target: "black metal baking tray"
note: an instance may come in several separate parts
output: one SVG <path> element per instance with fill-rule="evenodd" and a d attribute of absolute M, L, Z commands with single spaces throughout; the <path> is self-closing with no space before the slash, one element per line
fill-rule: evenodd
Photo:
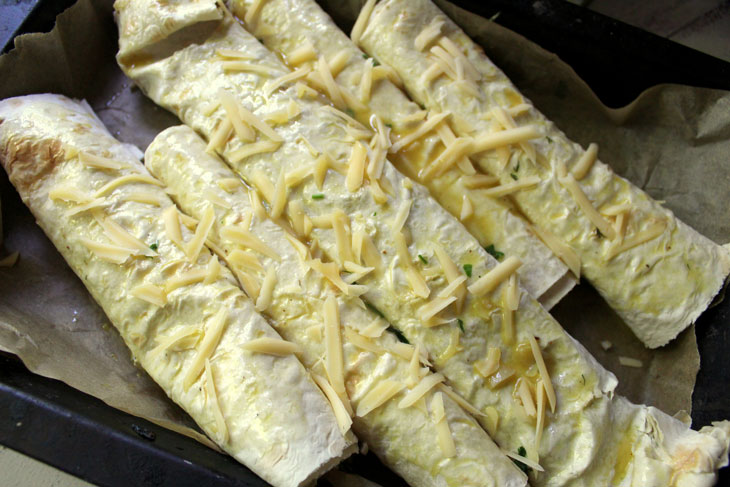
<path fill-rule="evenodd" d="M 179 486 L 219 485 L 224 486 L 262 486 L 266 484 L 237 462 L 188 438 L 112 408 L 100 401 L 57 381 L 32 374 L 15 357 L 0 353 L 0 443 L 98 485 Z M 587 82 L 605 104 L 615 107 L 627 104 L 645 89 L 660 83 L 675 83 L 730 90 L 730 64 L 561 0 L 453 0 L 457 5 L 487 18 L 496 17 L 494 21 L 522 35 L 561 57 Z M 704 313 L 697 322 L 696 331 L 702 363 L 695 388 L 692 417 L 696 428 L 717 419 L 730 418 L 730 374 L 725 359 L 730 341 L 730 303 L 726 300 Z M 14 5 L 0 4 L 0 47 L 3 53 L 12 47 L 11 36 L 28 32 L 50 31 L 57 14 L 72 4 L 73 0 L 21 0 Z M 345 466 L 385 486 L 404 485 L 400 479 L 380 466 L 372 455 L 350 459 Z M 721 471 L 719 485 L 730 485 L 730 470 Z M 24 6 L 25 15 L 19 15 L 18 3 Z"/>

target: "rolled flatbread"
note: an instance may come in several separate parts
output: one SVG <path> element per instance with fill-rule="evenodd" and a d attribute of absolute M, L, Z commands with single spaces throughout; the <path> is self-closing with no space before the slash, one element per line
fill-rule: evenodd
<path fill-rule="evenodd" d="M 297 358 L 291 354 L 282 357 L 245 351 L 244 344 L 257 338 L 281 338 L 254 309 L 254 304 L 241 292 L 230 272 L 204 247 L 204 223 L 193 231 L 180 224 L 178 211 L 161 186 L 141 165 L 139 150 L 116 141 L 86 105 L 58 95 L 33 95 L 0 101 L 0 159 L 12 182 L 40 225 L 120 333 L 139 365 L 177 402 L 220 447 L 274 486 L 298 486 L 307 484 L 354 452 L 357 446 L 353 434 L 342 435 L 330 405 Z"/>

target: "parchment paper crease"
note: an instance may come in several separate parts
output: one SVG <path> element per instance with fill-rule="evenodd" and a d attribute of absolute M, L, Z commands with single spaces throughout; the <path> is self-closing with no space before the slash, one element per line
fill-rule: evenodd
<path fill-rule="evenodd" d="M 668 85 L 650 89 L 628 107 L 616 111 L 605 108 L 573 71 L 556 57 L 514 33 L 441 0 L 437 2 L 478 41 L 530 99 L 578 143 L 599 142 L 601 159 L 666 204 L 681 218 L 717 242 L 726 242 L 730 234 L 726 208 L 730 207 L 728 156 L 730 152 L 730 96 L 727 92 Z M 211 444 L 194 431 L 191 421 L 133 362 L 113 327 L 36 225 L 3 173 L 0 181 L 6 252 L 19 250 L 22 256 L 14 268 L 0 269 L 0 349 L 18 355 L 30 370 L 65 382 L 120 409 L 177 430 Z M 115 66 L 116 34 L 110 0 L 82 0 L 59 17 L 56 28 L 48 34 L 30 34 L 16 39 L 16 48 L 0 58 L 0 98 L 43 92 L 54 92 L 87 99 L 113 134 L 122 141 L 136 144 L 143 150 L 159 131 L 179 121 L 142 96 Z M 636 402 L 654 405 L 672 414 L 682 409 L 689 411 L 699 359 L 693 326 L 667 347 L 648 352 L 588 285 L 582 284 L 554 309 L 555 317 L 607 367 L 620 377 L 619 392 Z M 359 1 L 321 2 L 342 26 L 353 22 Z M 618 366 L 618 355 L 638 358 L 646 365 L 639 370 Z M 600 347 L 601 340 L 610 340 L 614 346 L 607 352 Z"/>

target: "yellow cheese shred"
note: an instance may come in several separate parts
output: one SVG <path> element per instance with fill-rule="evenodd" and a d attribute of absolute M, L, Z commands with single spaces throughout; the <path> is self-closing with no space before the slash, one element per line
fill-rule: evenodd
<path fill-rule="evenodd" d="M 247 72 L 265 76 L 269 76 L 274 68 L 268 66 L 249 63 L 241 60 L 237 60 L 235 61 L 224 61 L 220 64 L 225 72 Z"/>
<path fill-rule="evenodd" d="M 149 256 L 157 255 L 157 252 L 153 251 L 150 247 L 132 235 L 120 225 L 110 218 L 104 216 L 100 210 L 94 210 L 92 214 L 99 225 L 103 228 L 106 235 L 115 245 L 122 247 L 126 247 L 133 250 L 137 253 Z"/>
<path fill-rule="evenodd" d="M 471 217 L 474 213 L 474 208 L 470 198 L 465 193 L 462 197 L 462 206 L 460 214 L 460 221 L 464 221 Z"/>
<path fill-rule="evenodd" d="M 371 412 L 384 404 L 405 388 L 405 384 L 391 380 L 386 379 L 378 382 L 358 403 L 355 413 L 356 417 L 364 417 Z"/>
<path fill-rule="evenodd" d="M 345 376 L 342 343 L 340 332 L 341 324 L 340 326 L 339 306 L 337 300 L 334 296 L 328 296 L 324 303 L 323 309 L 324 323 L 325 345 L 326 349 L 325 356 L 325 369 L 330 383 L 345 407 L 351 415 L 352 409 L 349 403 L 349 399 L 345 387 Z"/>
<path fill-rule="evenodd" d="M 382 353 L 385 351 L 380 347 L 373 341 L 370 338 L 363 336 L 357 332 L 349 328 L 345 328 L 344 330 L 346 342 L 350 343 L 363 350 L 369 351 L 378 354 Z"/>
<path fill-rule="evenodd" d="M 499 179 L 493 176 L 482 174 L 476 174 L 470 175 L 462 176 L 461 180 L 465 187 L 469 189 L 480 189 L 492 187 L 499 184 Z"/>
<path fill-rule="evenodd" d="M 357 18 L 350 35 L 352 41 L 357 45 L 359 45 L 361 37 L 366 27 L 376 3 L 376 0 L 368 0 L 363 6 Z"/>
<path fill-rule="evenodd" d="M 633 358 L 624 356 L 620 356 L 618 357 L 620 365 L 630 367 L 636 368 L 640 368 L 643 367 L 643 362 L 640 360 Z"/>
<path fill-rule="evenodd" d="M 352 56 L 352 49 L 344 48 L 335 55 L 333 57 L 328 63 L 330 67 L 330 71 L 333 77 L 336 78 L 350 60 Z"/>
<path fill-rule="evenodd" d="M 372 89 L 373 81 L 373 58 L 368 58 L 364 64 L 359 87 L 359 92 L 360 100 L 364 103 L 368 103 L 370 99 Z"/>
<path fill-rule="evenodd" d="M 461 273 L 456 265 L 443 248 L 438 244 L 434 244 L 434 251 L 447 279 L 450 285 L 465 276 Z M 458 298 L 456 302 L 455 301 L 456 312 L 460 313 L 463 307 L 467 291 L 464 277 L 461 281 L 461 284 L 457 284 L 455 290 L 451 293 Z"/>
<path fill-rule="evenodd" d="M 203 268 L 197 268 L 168 279 L 165 283 L 165 292 L 169 294 L 176 289 L 204 281 L 208 274 L 208 270 Z"/>
<path fill-rule="evenodd" d="M 218 186 L 229 194 L 235 192 L 237 189 L 242 187 L 241 180 L 235 177 L 233 178 L 225 178 L 217 180 L 216 183 Z"/>
<path fill-rule="evenodd" d="M 276 273 L 274 267 L 268 267 L 265 277 L 261 285 L 261 289 L 255 304 L 255 309 L 260 312 L 266 311 L 271 304 L 273 293 L 273 289 L 276 283 Z"/>
<path fill-rule="evenodd" d="M 180 329 L 171 335 L 159 340 L 157 345 L 151 350 L 148 356 L 149 360 L 154 360 L 165 351 L 170 350 L 175 350 L 189 348 L 195 345 L 200 334 L 199 328 L 192 326 L 188 326 Z"/>
<path fill-rule="evenodd" d="M 362 186 L 367 158 L 367 148 L 359 141 L 353 145 L 348 168 L 345 185 L 347 189 L 350 193 L 354 193 Z"/>
<path fill-rule="evenodd" d="M 534 401 L 532 397 L 531 392 L 527 383 L 521 376 L 516 382 L 514 388 L 514 393 L 519 399 L 522 404 L 525 414 L 529 417 L 536 417 L 536 410 Z"/>
<path fill-rule="evenodd" d="M 539 472 L 545 472 L 544 468 L 539 465 L 538 463 L 533 461 L 528 458 L 512 452 L 507 450 L 501 449 L 502 453 L 503 453 L 510 458 L 514 460 L 518 461 L 535 470 Z"/>
<path fill-rule="evenodd" d="M 650 226 L 641 231 L 624 238 L 622 243 L 609 247 L 608 251 L 606 255 L 606 260 L 610 260 L 620 253 L 652 240 L 660 236 L 664 233 L 668 226 L 666 220 L 652 222 Z"/>
<path fill-rule="evenodd" d="M 421 359 L 422 347 L 420 342 L 418 342 L 414 350 L 409 362 L 408 373 L 408 380 L 406 384 L 409 387 L 413 387 L 417 384 L 421 377 L 420 375 L 421 371 Z"/>
<path fill-rule="evenodd" d="M 263 267 L 257 257 L 250 252 L 240 249 L 235 249 L 227 255 L 226 259 L 231 266 L 254 272 L 263 272 Z"/>
<path fill-rule="evenodd" d="M 456 449 L 452 435 L 449 427 L 444 408 L 442 392 L 436 392 L 433 396 L 430 404 L 432 419 L 436 426 L 439 445 L 442 452 L 446 458 L 450 458 L 456 456 Z"/>
<path fill-rule="evenodd" d="M 536 185 L 540 183 L 540 178 L 537 176 L 529 176 L 521 178 L 521 179 L 483 190 L 481 194 L 493 198 L 499 198 Z"/>
<path fill-rule="evenodd" d="M 590 171 L 597 158 L 598 145 L 592 142 L 576 163 L 571 169 L 571 171 L 576 180 L 582 180 Z"/>
<path fill-rule="evenodd" d="M 538 370 L 540 374 L 550 406 L 551 412 L 555 412 L 556 402 L 556 397 L 552 383 L 544 360 L 539 345 L 534 336 L 529 336 L 528 338 Z"/>
<path fill-rule="evenodd" d="M 527 125 L 516 128 L 503 130 L 498 132 L 482 134 L 474 137 L 470 153 L 474 154 L 513 144 L 527 141 L 536 138 L 543 136 L 538 127 L 533 125 Z"/>
<path fill-rule="evenodd" d="M 49 191 L 49 198 L 52 200 L 59 200 L 76 203 L 87 203 L 92 199 L 77 188 L 65 185 L 58 185 Z"/>
<path fill-rule="evenodd" d="M 249 28 L 253 27 L 253 24 L 256 19 L 265 0 L 254 0 L 250 6 L 246 11 L 243 19 L 246 26 Z"/>
<path fill-rule="evenodd" d="M 450 115 L 450 112 L 441 112 L 443 113 L 430 114 L 426 121 L 425 121 L 414 131 L 402 137 L 392 144 L 390 148 L 390 153 L 396 153 L 409 145 L 433 130 L 444 120 Z"/>
<path fill-rule="evenodd" d="M 239 163 L 247 158 L 258 154 L 276 152 L 281 145 L 281 141 L 265 140 L 252 143 L 245 144 L 244 146 L 232 151 L 228 154 L 228 158 L 234 163 Z"/>
<path fill-rule="evenodd" d="M 343 110 L 347 108 L 339 87 L 334 80 L 329 64 L 324 56 L 321 55 L 317 63 L 317 73 L 321 78 L 328 95 L 334 104 L 338 109 Z"/>
<path fill-rule="evenodd" d="M 220 48 L 215 51 L 216 55 L 222 58 L 226 58 L 239 59 L 249 60 L 253 59 L 250 54 L 235 50 L 231 49 Z"/>
<path fill-rule="evenodd" d="M 332 223 L 332 227 L 334 231 L 339 258 L 341 263 L 354 260 L 351 245 L 351 238 L 347 230 L 348 219 L 347 215 L 342 210 L 338 209 L 331 214 Z"/>
<path fill-rule="evenodd" d="M 495 373 L 499 369 L 501 357 L 501 350 L 497 347 L 489 347 L 488 349 L 486 358 L 475 362 L 474 365 L 479 374 L 486 378 Z"/>
<path fill-rule="evenodd" d="M 245 227 L 240 225 L 235 226 L 226 226 L 220 229 L 220 236 L 224 239 L 251 249 L 261 254 L 271 258 L 278 262 L 282 259 L 276 252 L 262 241 Z"/>
<path fill-rule="evenodd" d="M 393 233 L 401 232 L 408 218 L 413 203 L 412 199 L 409 198 L 402 201 L 401 205 L 399 207 L 395 217 L 393 221 L 391 229 Z"/>
<path fill-rule="evenodd" d="M 429 25 L 422 29 L 421 31 L 414 40 L 414 44 L 417 50 L 422 51 L 426 49 L 431 43 L 441 36 L 441 30 L 445 20 L 434 18 Z"/>
<path fill-rule="evenodd" d="M 183 380 L 183 386 L 185 390 L 188 390 L 192 384 L 196 381 L 204 367 L 205 361 L 211 357 L 218 344 L 224 330 L 228 317 L 226 308 L 221 308 L 210 320 L 206 327 L 202 341 L 185 373 Z"/>
<path fill-rule="evenodd" d="M 481 296 L 493 290 L 504 281 L 520 267 L 522 263 L 516 256 L 510 256 L 493 268 L 467 288 L 472 295 Z"/>
<path fill-rule="evenodd" d="M 137 183 L 152 184 L 161 187 L 165 185 L 158 180 L 150 176 L 143 174 L 131 174 L 119 177 L 112 180 L 103 186 L 94 194 L 94 198 L 99 198 L 107 195 L 117 188 L 126 184 Z"/>
<path fill-rule="evenodd" d="M 314 380 L 323 392 L 329 401 L 335 415 L 340 431 L 343 436 L 348 432 L 352 424 L 352 419 L 340 398 L 326 379 L 318 374 L 313 373 L 312 376 Z"/>
<path fill-rule="evenodd" d="M 301 348 L 298 344 L 287 341 L 280 338 L 261 337 L 247 341 L 247 342 L 240 346 L 243 349 L 252 352 L 278 356 L 284 356 L 301 353 Z"/>
<path fill-rule="evenodd" d="M 571 247 L 560 240 L 547 230 L 534 226 L 531 227 L 534 232 L 547 247 L 566 264 L 576 278 L 580 278 L 581 263 L 580 258 Z"/>
<path fill-rule="evenodd" d="M 229 436 L 228 431 L 221 409 L 219 401 L 217 396 L 213 374 L 209 359 L 206 358 L 204 363 L 206 382 L 205 380 L 205 385 L 207 396 L 211 399 L 213 412 L 215 419 L 218 436 L 217 441 L 218 445 L 225 445 L 228 441 Z"/>
<path fill-rule="evenodd" d="M 535 436 L 535 451 L 539 451 L 542 436 L 545 422 L 545 388 L 542 380 L 538 380 L 536 386 L 537 406 Z"/>
<path fill-rule="evenodd" d="M 451 304 L 457 300 L 456 296 L 445 297 L 447 298 L 436 297 L 418 309 L 417 312 L 419 319 L 427 326 L 430 319 L 445 309 Z"/>
<path fill-rule="evenodd" d="M 166 236 L 170 240 L 183 250 L 184 247 L 178 214 L 178 211 L 175 205 L 171 205 L 163 211 L 162 215 Z"/>
<path fill-rule="evenodd" d="M 131 289 L 130 294 L 135 297 L 141 299 L 159 307 L 163 307 L 167 302 L 165 291 L 161 288 L 152 284 L 143 284 Z"/>
<path fill-rule="evenodd" d="M 425 377 L 414 387 L 409 391 L 399 403 L 398 407 L 402 409 L 412 406 L 417 401 L 426 394 L 433 388 L 445 380 L 441 374 L 435 373 L 437 374 L 430 374 Z"/>
<path fill-rule="evenodd" d="M 275 188 L 265 173 L 261 169 L 257 169 L 252 173 L 251 181 L 257 189 L 267 202 L 271 204 L 274 198 Z"/>
<path fill-rule="evenodd" d="M 85 166 L 96 169 L 109 170 L 117 170 L 131 167 L 128 163 L 80 151 L 79 154 L 79 159 Z"/>
<path fill-rule="evenodd" d="M 290 66 L 295 67 L 309 61 L 313 60 L 317 58 L 317 54 L 312 43 L 307 39 L 303 44 L 291 52 L 287 57 L 286 61 Z"/>
<path fill-rule="evenodd" d="M 82 237 L 81 240 L 82 244 L 95 254 L 99 258 L 106 261 L 117 264 L 123 264 L 135 251 L 126 247 L 122 247 L 115 245 L 106 244 L 93 241 Z"/>
<path fill-rule="evenodd" d="M 217 124 L 206 147 L 206 152 L 213 153 L 221 149 L 229 139 L 234 129 L 230 117 L 226 117 Z"/>
<path fill-rule="evenodd" d="M 275 220 L 281 217 L 287 204 L 287 188 L 285 171 L 282 169 L 279 174 L 274 190 L 270 211 L 270 218 Z"/>
<path fill-rule="evenodd" d="M 196 262 L 212 227 L 215 219 L 215 213 L 212 205 L 208 205 L 203 212 L 202 218 L 197 227 L 192 239 L 185 245 L 185 252 L 190 262 Z"/>
<path fill-rule="evenodd" d="M 219 98 L 221 105 L 226 113 L 228 119 L 231 123 L 236 134 L 240 141 L 244 143 L 255 140 L 256 135 L 252 128 L 243 120 L 241 113 L 241 106 L 230 93 L 222 90 L 219 93 Z"/>
<path fill-rule="evenodd" d="M 573 198 L 576 203 L 586 216 L 596 227 L 600 232 L 610 240 L 614 240 L 616 236 L 615 230 L 610 224 L 594 207 L 578 184 L 576 180 L 572 174 L 569 174 L 564 177 L 559 177 L 559 182 L 566 188 Z"/>

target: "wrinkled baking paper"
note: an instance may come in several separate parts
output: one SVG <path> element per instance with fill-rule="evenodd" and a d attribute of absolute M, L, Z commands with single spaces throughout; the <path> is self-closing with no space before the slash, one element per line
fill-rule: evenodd
<path fill-rule="evenodd" d="M 723 218 L 730 199 L 726 192 L 728 172 L 722 169 L 730 149 L 730 94 L 719 91 L 666 85 L 648 90 L 627 109 L 607 110 L 567 65 L 515 33 L 443 2 L 438 2 L 487 52 L 537 106 L 582 145 L 598 141 L 602 160 L 661 200 L 683 219 L 718 242 L 728 241 L 730 223 Z M 6 252 L 20 250 L 21 258 L 14 267 L 0 270 L 0 349 L 18 355 L 31 371 L 62 381 L 100 399 L 110 405 L 210 443 L 192 429 L 195 425 L 133 362 L 117 333 L 38 227 L 3 174 L 0 179 Z M 116 33 L 110 0 L 81 0 L 58 18 L 56 29 L 47 34 L 32 34 L 16 38 L 16 49 L 0 58 L 0 98 L 43 92 L 54 92 L 88 100 L 115 137 L 144 149 L 159 131 L 179 121 L 141 95 L 115 65 Z M 577 287 L 553 311 L 558 320 L 597 357 L 599 361 L 620 377 L 619 392 L 637 402 L 652 404 L 672 414 L 681 409 L 689 411 L 699 359 L 693 326 L 667 347 L 648 352 L 587 284 Z M 356 1 L 322 3 L 341 25 L 351 25 L 357 12 Z M 639 370 L 618 366 L 618 355 L 638 358 L 646 365 Z M 614 346 L 607 352 L 600 347 L 600 340 L 610 340 Z"/>

